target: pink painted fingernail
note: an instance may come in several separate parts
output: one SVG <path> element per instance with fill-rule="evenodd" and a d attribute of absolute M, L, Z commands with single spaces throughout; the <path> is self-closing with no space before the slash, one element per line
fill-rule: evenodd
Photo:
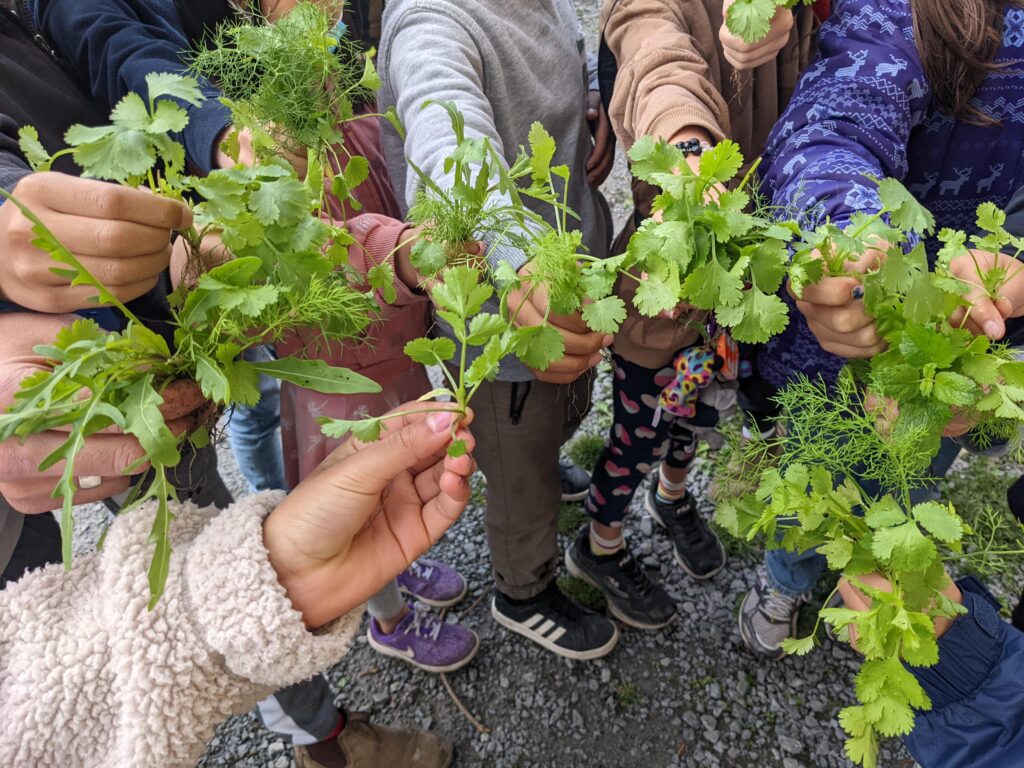
<path fill-rule="evenodd" d="M 439 433 L 444 432 L 450 428 L 452 422 L 453 414 L 449 411 L 435 413 L 430 415 L 427 420 L 429 425 L 434 432 Z"/>

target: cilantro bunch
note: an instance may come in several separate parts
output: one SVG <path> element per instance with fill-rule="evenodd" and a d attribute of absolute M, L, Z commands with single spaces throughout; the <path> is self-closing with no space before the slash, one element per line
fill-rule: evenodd
<path fill-rule="evenodd" d="M 823 608 L 818 617 L 843 633 L 854 627 L 864 662 L 854 687 L 858 703 L 841 711 L 839 720 L 847 734 L 846 755 L 858 765 L 875 768 L 880 738 L 909 734 L 914 726 L 914 710 L 928 711 L 932 703 L 905 665 L 930 666 L 939 662 L 934 619 L 955 617 L 964 610 L 944 596 L 947 562 L 989 562 L 991 555 L 1021 555 L 1024 551 L 991 553 L 991 542 L 980 542 L 965 556 L 964 544 L 973 532 L 950 505 L 937 502 L 912 503 L 912 492 L 930 484 L 929 467 L 939 448 L 942 432 L 956 415 L 970 418 L 980 439 L 1013 438 L 1024 424 L 1024 367 L 1005 346 L 974 335 L 949 319 L 959 307 L 971 311 L 964 297 L 970 286 L 949 273 L 950 260 L 967 253 L 965 233 L 946 229 L 938 237 L 943 244 L 934 269 L 930 269 L 923 239 L 934 229 L 934 219 L 898 181 L 877 180 L 881 209 L 876 215 L 856 214 L 844 230 L 827 222 L 810 231 L 800 231 L 793 244 L 794 262 L 810 263 L 824 253 L 818 270 L 838 277 L 870 250 L 882 250 L 883 258 L 863 277 L 865 309 L 874 316 L 888 349 L 868 361 L 851 361 L 834 386 L 801 378 L 778 394 L 784 428 L 772 441 L 752 441 L 734 467 L 762 466 L 758 490 L 719 502 L 716 521 L 732 534 L 750 540 L 763 534 L 768 545 L 796 552 L 815 550 L 826 556 L 828 564 L 873 600 L 869 611 Z M 996 254 L 1010 245 L 1020 255 L 1024 243 L 1004 231 L 1005 215 L 990 203 L 978 208 L 979 234 L 970 240 L 974 248 Z M 975 260 L 977 281 L 994 297 L 1008 276 L 1006 269 L 986 270 Z M 810 636 L 784 642 L 786 652 L 802 655 L 814 649 L 818 625 Z M 869 587 L 861 577 L 876 571 L 893 585 L 890 593 Z M 770 457 L 784 469 L 767 466 Z"/>
<path fill-rule="evenodd" d="M 203 99 L 194 80 L 157 73 L 148 77 L 148 102 L 132 93 L 114 108 L 110 125 L 91 128 L 73 126 L 68 132 L 71 154 L 87 176 L 138 186 L 146 183 L 155 193 L 179 200 L 202 199 L 195 207 L 195 224 L 184 236 L 189 253 L 188 270 L 171 299 L 173 345 L 147 327 L 68 251 L 33 213 L 12 197 L 11 201 L 33 222 L 37 245 L 59 264 L 53 270 L 77 285 L 94 287 L 96 303 L 116 308 L 126 321 L 123 331 L 108 334 L 91 320 L 78 320 L 51 344 L 36 349 L 54 368 L 26 378 L 9 411 L 0 416 L 0 439 L 20 438 L 63 427 L 69 437 L 42 463 L 44 468 L 65 462 L 54 496 L 63 500 L 62 524 L 64 564 L 71 562 L 72 501 L 76 488 L 75 459 L 90 436 L 113 426 L 137 438 L 146 452 L 150 469 L 140 480 L 126 509 L 153 498 L 159 505 L 152 532 L 155 554 L 148 573 L 153 606 L 163 592 L 171 552 L 167 534 L 172 516 L 168 502 L 177 498 L 167 472 L 181 461 L 183 445 L 204 446 L 220 411 L 235 405 L 253 405 L 259 400 L 258 377 L 262 373 L 331 395 L 379 391 L 379 384 L 321 361 L 291 358 L 253 364 L 240 356 L 255 345 L 280 341 L 290 333 L 309 328 L 326 342 L 360 337 L 374 317 L 376 302 L 344 265 L 351 237 L 344 230 L 324 222 L 319 215 L 319 179 L 302 183 L 284 160 L 217 171 L 203 179 L 182 175 L 184 152 L 167 134 L 187 125 L 187 113 L 173 98 L 198 103 Z M 163 390 L 175 379 L 194 379 L 212 404 L 208 418 L 184 435 L 171 434 L 160 412 Z M 22 132 L 22 149 L 37 171 L 50 167 L 54 158 L 39 143 L 37 133 L 29 127 Z M 223 251 L 203 252 L 213 234 L 236 257 L 208 270 L 207 263 L 227 258 Z"/>
<path fill-rule="evenodd" d="M 758 210 L 749 211 L 753 199 L 748 187 L 753 169 L 736 184 L 744 160 L 735 142 L 725 141 L 700 156 L 699 173 L 693 172 L 679 148 L 646 136 L 634 144 L 629 153 L 635 177 L 662 189 L 652 205 L 655 217 L 643 222 L 630 241 L 623 267 L 646 274 L 636 289 L 634 304 L 640 313 L 651 318 L 684 302 L 695 308 L 713 312 L 719 324 L 729 330 L 738 342 L 760 343 L 783 331 L 788 322 L 788 309 L 776 293 L 791 272 L 812 283 L 822 275 L 820 261 L 799 254 L 791 260 L 788 245 L 800 231 L 795 222 L 778 222 Z M 719 187 L 734 184 L 728 191 Z"/>

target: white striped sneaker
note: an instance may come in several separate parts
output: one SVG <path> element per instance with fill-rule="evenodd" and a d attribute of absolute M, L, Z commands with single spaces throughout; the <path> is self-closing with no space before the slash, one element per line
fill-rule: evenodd
<path fill-rule="evenodd" d="M 553 581 L 542 593 L 527 601 L 514 601 L 497 590 L 492 602 L 491 613 L 495 620 L 504 627 L 531 640 L 551 652 L 573 660 L 590 660 L 603 657 L 613 650 L 619 640 L 619 632 L 614 623 L 600 615 L 582 608 L 565 596 Z"/>

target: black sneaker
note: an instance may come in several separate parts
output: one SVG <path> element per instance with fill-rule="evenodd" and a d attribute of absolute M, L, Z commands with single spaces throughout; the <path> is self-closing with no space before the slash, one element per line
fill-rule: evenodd
<path fill-rule="evenodd" d="M 665 627 L 677 617 L 676 609 L 667 593 L 658 585 L 653 582 L 625 548 L 614 554 L 605 556 L 595 555 L 590 548 L 589 526 L 584 526 L 574 543 L 567 548 L 565 560 L 568 571 L 573 575 L 586 581 L 602 591 L 607 600 L 611 613 L 622 622 L 639 629 L 654 630 Z"/>
<path fill-rule="evenodd" d="M 559 461 L 559 470 L 562 493 L 561 497 L 562 501 L 573 502 L 584 500 L 588 495 L 591 477 L 589 473 L 574 463 L 570 458 L 562 457 Z"/>
<path fill-rule="evenodd" d="M 551 652 L 572 660 L 590 660 L 604 657 L 613 650 L 619 639 L 619 632 L 614 623 L 602 616 L 579 606 L 564 595 L 553 581 L 540 595 L 528 601 L 513 601 L 499 591 L 495 592 L 491 608 L 492 617 L 504 627 L 533 641 Z"/>
<path fill-rule="evenodd" d="M 657 480 L 652 479 L 645 501 L 645 508 L 653 520 L 666 531 L 673 544 L 676 562 L 689 575 L 699 580 L 710 579 L 722 569 L 725 563 L 726 555 L 723 544 L 698 511 L 693 497 L 689 494 L 676 502 L 667 504 L 657 499 Z"/>

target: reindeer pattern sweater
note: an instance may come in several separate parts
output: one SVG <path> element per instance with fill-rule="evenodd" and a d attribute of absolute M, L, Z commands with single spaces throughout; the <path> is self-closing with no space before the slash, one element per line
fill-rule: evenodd
<path fill-rule="evenodd" d="M 284 495 L 274 492 L 247 497 L 221 512 L 187 503 L 176 506 L 170 535 L 174 549 L 165 593 L 152 611 L 148 611 L 147 569 L 153 549 L 147 542 L 155 511 L 153 505 L 124 514 L 111 525 L 102 550 L 77 559 L 70 573 L 57 564 L 29 573 L 0 593 L 0 766 L 61 766 L 65 768 L 191 768 L 216 726 L 231 715 L 244 712 L 273 691 L 309 677 L 335 663 L 347 652 L 362 617 L 359 609 L 314 632 L 308 631 L 280 585 L 263 543 L 263 521 Z"/>
<path fill-rule="evenodd" d="M 819 33 L 817 59 L 801 78 L 793 98 L 770 137 L 762 169 L 763 191 L 777 204 L 800 213 L 811 226 L 828 218 L 842 227 L 854 212 L 875 213 L 880 206 L 877 194 L 866 176 L 895 177 L 904 183 L 935 215 L 937 225 L 975 231 L 975 210 L 980 203 L 990 200 L 1003 208 L 1024 179 L 1024 9 L 1006 8 L 1002 45 L 994 61 L 1004 67 L 986 77 L 976 95 L 975 104 L 1000 123 L 991 127 L 968 124 L 943 113 L 935 102 L 916 47 L 910 0 L 840 0 Z M 778 387 L 797 374 L 834 376 L 845 361 L 822 351 L 803 317 L 791 304 L 791 324 L 783 334 L 770 341 L 759 357 L 761 373 Z"/>

